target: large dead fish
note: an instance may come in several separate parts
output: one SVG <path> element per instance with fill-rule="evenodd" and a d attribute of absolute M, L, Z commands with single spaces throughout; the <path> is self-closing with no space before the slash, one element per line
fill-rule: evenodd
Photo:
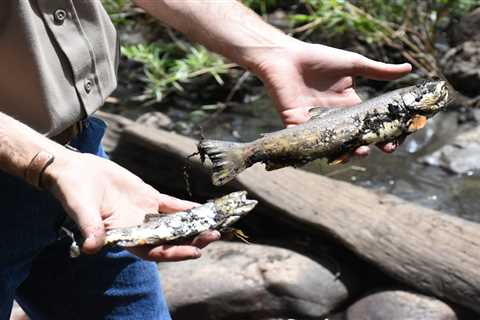
<path fill-rule="evenodd" d="M 449 90 L 447 84 L 443 81 L 424 81 L 416 85 L 389 92 L 352 107 L 322 108 L 314 108 L 310 110 L 311 119 L 303 124 L 263 135 L 263 137 L 248 143 L 238 143 L 204 139 L 199 143 L 198 149 L 203 161 L 206 155 L 212 161 L 213 167 L 212 181 L 214 185 L 222 185 L 231 180 L 238 174 L 255 163 L 264 162 L 268 171 L 284 167 L 301 165 L 319 158 L 326 158 L 332 163 L 362 145 L 391 141 L 403 135 L 409 134 L 423 127 L 429 117 L 446 108 L 449 102 Z"/>
<path fill-rule="evenodd" d="M 134 227 L 118 228 L 109 230 L 106 234 L 105 245 L 115 245 L 125 247 L 130 247 L 148 244 L 154 245 L 158 244 L 167 243 L 175 240 L 188 239 L 204 231 L 211 230 L 219 230 L 220 232 L 231 229 L 231 225 L 252 210 L 257 204 L 257 200 L 250 200 L 246 198 L 246 191 L 237 191 L 211 201 L 204 204 L 185 211 L 168 214 L 148 214 L 142 224 Z M 241 238 L 242 233 L 239 234 Z"/>
<path fill-rule="evenodd" d="M 230 228 L 234 223 L 253 209 L 257 205 L 257 200 L 250 200 L 246 198 L 247 191 L 238 191 L 207 202 L 207 203 L 191 209 L 179 212 L 167 214 L 155 213 L 147 214 L 143 223 L 139 225 L 130 227 L 112 229 L 107 231 L 104 246 L 113 245 L 123 247 L 131 247 L 143 245 L 158 245 L 191 238 L 207 230 L 218 230 L 221 232 L 231 232 L 242 240 L 246 241 L 246 237 L 239 229 Z M 64 230 L 73 241 L 70 250 L 71 257 L 76 257 L 80 255 L 80 250 L 76 240 L 82 241 L 81 237 L 64 228 Z"/>

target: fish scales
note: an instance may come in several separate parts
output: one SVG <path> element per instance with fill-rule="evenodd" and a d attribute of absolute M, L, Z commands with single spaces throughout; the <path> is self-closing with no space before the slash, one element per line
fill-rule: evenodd
<path fill-rule="evenodd" d="M 222 220 L 213 203 L 208 203 L 192 210 L 166 215 L 155 215 L 151 214 L 146 217 L 146 222 L 137 226 L 125 228 L 113 229 L 107 232 L 106 244 L 112 244 L 125 247 L 146 244 L 164 243 L 165 242 L 187 237 L 198 234 L 211 228 L 215 229 Z"/>
<path fill-rule="evenodd" d="M 287 166 L 295 166 L 302 165 L 316 159 L 325 158 L 332 162 L 351 152 L 358 146 L 391 141 L 403 135 L 409 134 L 423 127 L 427 119 L 446 107 L 450 99 L 447 84 L 442 81 L 425 81 L 416 85 L 392 91 L 354 106 L 338 108 L 311 108 L 312 118 L 303 124 L 266 134 L 256 140 L 246 143 L 238 143 L 204 139 L 197 146 L 203 160 L 207 156 L 213 163 L 212 182 L 216 185 L 222 185 L 231 180 L 238 174 L 255 163 L 261 162 L 265 164 L 268 171 Z"/>
<path fill-rule="evenodd" d="M 148 244 L 158 244 L 170 242 L 176 240 L 187 239 L 208 230 L 217 230 L 222 231 L 227 229 L 243 216 L 252 210 L 256 205 L 258 201 L 246 199 L 246 191 L 238 191 L 211 201 L 194 208 L 180 212 L 168 214 L 149 214 L 145 217 L 145 221 L 141 225 L 124 228 L 118 228 L 107 231 L 106 236 L 105 245 L 115 245 L 125 247 L 129 247 Z"/>

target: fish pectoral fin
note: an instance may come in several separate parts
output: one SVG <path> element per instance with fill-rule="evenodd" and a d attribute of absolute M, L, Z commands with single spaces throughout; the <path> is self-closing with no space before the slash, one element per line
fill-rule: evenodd
<path fill-rule="evenodd" d="M 408 132 L 414 132 L 422 128 L 426 125 L 427 121 L 427 117 L 425 116 L 416 114 L 410 120 L 408 126 Z"/>
<path fill-rule="evenodd" d="M 247 239 L 249 238 L 248 237 L 242 230 L 230 227 L 225 227 L 220 230 L 222 234 L 224 234 L 228 235 L 227 237 L 229 240 L 235 237 L 248 244 L 250 244 L 250 243 Z"/>
<path fill-rule="evenodd" d="M 158 221 L 158 219 L 163 215 L 161 214 L 154 213 L 150 213 L 145 215 L 143 223 L 146 223 Z"/>
<path fill-rule="evenodd" d="M 242 230 L 238 229 L 232 229 L 232 234 L 243 242 L 247 244 L 251 244 L 250 243 L 247 239 L 248 239 L 248 237 Z"/>
<path fill-rule="evenodd" d="M 309 114 L 311 117 L 311 119 L 309 120 L 321 118 L 333 113 L 337 111 L 338 110 L 343 109 L 343 107 L 312 107 L 314 108 L 309 109 Z"/>

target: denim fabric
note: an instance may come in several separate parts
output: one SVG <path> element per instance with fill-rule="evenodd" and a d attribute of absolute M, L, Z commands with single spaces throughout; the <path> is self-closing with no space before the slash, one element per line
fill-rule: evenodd
<path fill-rule="evenodd" d="M 48 193 L 35 190 L 21 180 L 0 172 L 0 320 L 8 319 L 14 297 L 33 320 L 44 319 L 171 319 L 161 290 L 159 275 L 155 263 L 143 261 L 126 251 L 114 248 L 106 249 L 95 255 L 84 255 L 74 259 L 69 257 L 70 240 L 60 234 L 59 229 L 66 217 L 61 205 Z M 85 131 L 70 144 L 82 152 L 87 152 L 106 157 L 100 142 L 105 130 L 105 124 L 100 120 L 91 118 L 87 121 Z"/>

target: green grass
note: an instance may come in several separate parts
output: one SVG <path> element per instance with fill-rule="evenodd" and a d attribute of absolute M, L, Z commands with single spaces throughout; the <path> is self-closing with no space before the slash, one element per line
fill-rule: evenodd
<path fill-rule="evenodd" d="M 183 84 L 192 81 L 196 78 L 202 76 L 210 76 L 214 78 L 220 86 L 224 84 L 221 75 L 226 73 L 233 65 L 227 63 L 219 56 L 210 52 L 201 46 L 189 46 L 186 52 L 179 50 L 178 46 L 174 43 L 170 44 L 153 43 L 149 44 L 143 44 L 122 46 L 121 53 L 128 58 L 143 64 L 143 73 L 136 75 L 137 79 L 144 82 L 146 86 L 143 94 L 136 99 L 151 103 L 160 102 L 164 97 L 173 91 L 183 91 Z"/>
<path fill-rule="evenodd" d="M 421 1 L 403 0 L 301 0 L 297 2 L 273 0 L 246 0 L 242 2 L 263 16 L 278 9 L 284 10 L 293 27 L 289 32 L 295 36 L 305 39 L 314 34 L 321 34 L 320 38 L 328 41 L 329 37 L 342 37 L 346 34 L 354 35 L 360 44 L 364 42 L 369 49 L 389 47 L 415 65 L 417 69 L 429 76 L 441 76 L 435 44 L 438 32 L 454 18 L 464 14 L 476 6 L 480 6 L 480 0 L 427 0 Z M 222 76 L 226 75 L 233 65 L 202 47 L 176 38 L 181 36 L 172 31 L 173 36 L 167 37 L 165 32 L 162 39 L 149 44 L 126 44 L 122 46 L 122 55 L 143 64 L 141 71 L 133 74 L 132 78 L 143 82 L 146 90 L 135 98 L 149 104 L 159 102 L 166 96 L 175 92 L 182 93 L 184 83 L 194 82 L 198 78 L 212 77 L 219 85 L 223 84 Z M 115 24 L 123 32 L 127 32 L 135 26 L 157 29 L 156 25 L 128 0 L 101 0 Z M 372 57 L 379 56 L 372 52 Z"/>

